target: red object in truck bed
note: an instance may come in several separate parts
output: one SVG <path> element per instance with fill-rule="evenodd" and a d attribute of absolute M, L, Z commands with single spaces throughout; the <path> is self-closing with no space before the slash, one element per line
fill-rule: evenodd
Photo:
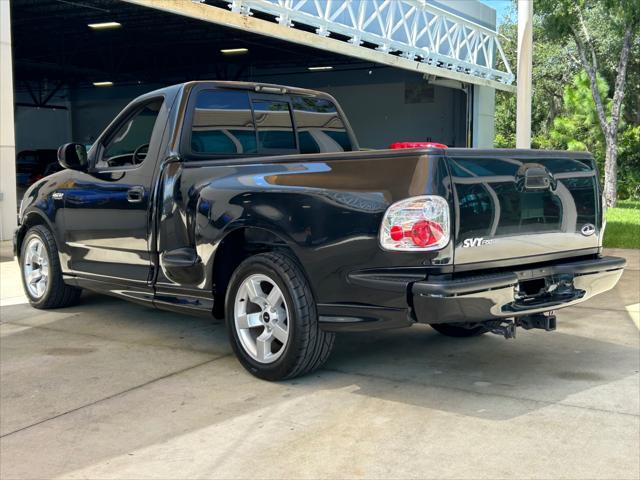
<path fill-rule="evenodd" d="M 388 147 L 391 149 L 399 149 L 422 148 L 430 148 L 428 147 L 437 148 L 449 148 L 445 144 L 434 142 L 395 142 Z"/>

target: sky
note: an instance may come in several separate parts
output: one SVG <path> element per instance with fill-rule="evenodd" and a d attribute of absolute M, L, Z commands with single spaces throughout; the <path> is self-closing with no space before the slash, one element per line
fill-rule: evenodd
<path fill-rule="evenodd" d="M 504 16 L 510 13 L 512 2 L 511 0 L 479 0 L 483 3 L 487 5 L 496 10 L 497 26 L 499 26 Z M 512 11 L 511 14 L 515 14 L 515 11 Z"/>

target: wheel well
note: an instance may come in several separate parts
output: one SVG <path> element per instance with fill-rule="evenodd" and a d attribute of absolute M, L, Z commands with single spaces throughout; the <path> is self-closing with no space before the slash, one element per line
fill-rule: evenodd
<path fill-rule="evenodd" d="M 225 314 L 225 299 L 227 290 L 232 274 L 243 261 L 250 256 L 260 253 L 275 251 L 284 251 L 297 261 L 296 257 L 285 241 L 275 234 L 265 229 L 248 227 L 236 230 L 228 234 L 222 241 L 216 251 L 213 264 L 213 270 L 214 318 L 223 319 Z"/>
<path fill-rule="evenodd" d="M 21 225 L 21 227 L 18 231 L 16 239 L 16 256 L 19 257 L 21 252 L 22 244 L 25 236 L 29 229 L 37 225 L 42 225 L 49 228 L 49 226 L 42 216 L 36 213 L 31 213 L 26 216 Z"/>

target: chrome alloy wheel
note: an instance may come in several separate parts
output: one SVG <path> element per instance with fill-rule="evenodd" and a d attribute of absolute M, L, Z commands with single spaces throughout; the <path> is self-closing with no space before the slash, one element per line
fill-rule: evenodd
<path fill-rule="evenodd" d="M 23 273 L 26 286 L 31 296 L 36 299 L 40 299 L 45 294 L 48 284 L 50 271 L 48 254 L 45 246 L 42 240 L 38 237 L 33 237 L 28 243 L 24 252 L 23 263 Z"/>
<path fill-rule="evenodd" d="M 254 274 L 247 277 L 240 286 L 236 294 L 234 306 L 234 321 L 238 337 L 243 348 L 248 355 L 259 363 L 268 364 L 277 360 L 284 353 L 290 334 L 288 308 L 283 293 L 274 281 L 264 274 Z"/>

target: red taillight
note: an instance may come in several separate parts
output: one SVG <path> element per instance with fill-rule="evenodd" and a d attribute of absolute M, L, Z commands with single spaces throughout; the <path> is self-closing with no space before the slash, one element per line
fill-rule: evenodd
<path fill-rule="evenodd" d="M 391 149 L 400 149 L 421 148 L 449 148 L 445 144 L 434 142 L 395 142 L 388 147 Z"/>
<path fill-rule="evenodd" d="M 443 234 L 442 227 L 437 223 L 430 221 L 419 221 L 413 225 L 410 234 L 412 240 L 416 246 L 425 247 L 435 244 L 439 241 Z"/>
<path fill-rule="evenodd" d="M 405 238 L 410 238 L 417 247 L 426 247 L 435 244 L 442 238 L 443 234 L 442 228 L 438 223 L 423 220 L 415 223 L 410 230 L 404 231 L 401 226 L 394 226 L 390 228 L 389 234 L 392 240 L 399 241 Z"/>
<path fill-rule="evenodd" d="M 381 224 L 380 233 L 380 244 L 384 250 L 399 251 L 426 251 L 444 248 L 449 243 L 449 205 L 445 199 L 436 195 L 426 195 L 404 199 L 393 204 L 386 211 Z"/>

